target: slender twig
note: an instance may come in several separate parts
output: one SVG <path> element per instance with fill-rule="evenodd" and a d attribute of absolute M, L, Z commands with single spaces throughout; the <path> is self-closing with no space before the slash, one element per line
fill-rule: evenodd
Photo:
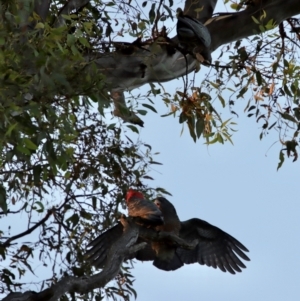
<path fill-rule="evenodd" d="M 47 212 L 46 216 L 32 227 L 21 233 L 17 235 L 13 236 L 8 239 L 2 244 L 0 244 L 0 247 L 5 248 L 9 246 L 11 242 L 17 239 L 27 235 L 34 231 L 34 230 L 47 221 L 52 214 L 53 214 L 54 210 L 55 209 L 51 209 Z"/>
<path fill-rule="evenodd" d="M 158 32 L 158 22 L 160 18 L 160 9 L 162 5 L 163 1 L 164 0 L 160 0 L 156 13 L 156 15 L 153 28 L 152 29 L 152 37 L 155 38 L 157 36 Z"/>
<path fill-rule="evenodd" d="M 12 211 L 8 210 L 7 212 L 0 212 L 0 215 L 15 214 L 16 214 L 20 212 L 25 208 L 23 206 L 22 208 L 16 211 Z"/>

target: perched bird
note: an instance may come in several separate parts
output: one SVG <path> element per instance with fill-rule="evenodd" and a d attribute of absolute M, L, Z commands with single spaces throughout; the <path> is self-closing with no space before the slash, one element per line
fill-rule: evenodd
<path fill-rule="evenodd" d="M 158 226 L 163 224 L 164 222 L 162 213 L 156 205 L 152 202 L 145 199 L 143 194 L 137 190 L 129 189 L 126 195 L 126 202 L 128 209 L 128 215 L 133 219 L 135 223 L 146 228 Z M 96 239 L 89 243 L 88 247 L 90 248 L 86 253 L 86 255 L 93 265 L 98 268 L 102 268 L 105 266 L 108 253 L 110 246 L 123 235 L 123 227 L 121 223 L 118 224 L 109 229 L 96 238 Z M 146 248 L 143 254 L 140 254 L 140 260 L 149 260 L 154 257 L 155 252 L 154 254 L 150 247 L 151 256 L 150 254 L 150 259 L 148 259 Z"/>
<path fill-rule="evenodd" d="M 181 222 L 179 220 L 175 208 L 169 201 L 161 197 L 154 201 L 163 214 L 165 222 L 163 226 L 156 227 L 163 231 L 169 232 L 174 230 L 174 225 L 177 233 L 179 233 L 179 237 L 187 242 L 191 242 L 197 239 L 198 243 L 195 248 L 191 250 L 169 245 L 167 241 L 166 244 L 170 251 L 173 247 L 174 257 L 165 259 L 157 253 L 158 256 L 154 260 L 153 264 L 157 267 L 164 270 L 175 270 L 186 264 L 197 263 L 221 269 L 224 272 L 228 271 L 233 274 L 236 272 L 241 272 L 241 268 L 247 268 L 239 258 L 240 257 L 246 261 L 250 260 L 244 252 L 249 252 L 246 247 L 233 237 L 220 229 L 200 219 L 194 218 Z"/>
<path fill-rule="evenodd" d="M 167 240 L 163 241 L 153 242 L 151 244 L 152 249 L 155 251 L 155 257 L 153 263 L 153 265 L 160 269 L 167 270 L 174 270 L 182 266 L 183 264 L 179 257 L 177 256 L 176 252 L 176 248 L 172 242 Z M 155 229 L 158 231 L 168 232 L 174 234 L 179 235 L 181 226 L 181 224 L 176 211 L 173 205 L 168 201 L 165 198 L 159 197 L 153 203 L 159 208 L 162 213 L 164 217 L 164 224 L 156 226 Z M 143 251 L 144 250 L 140 250 L 140 256 Z"/>
<path fill-rule="evenodd" d="M 160 269 L 168 271 L 177 269 L 181 267 L 185 264 L 197 263 L 213 267 L 218 268 L 224 272 L 229 271 L 232 275 L 236 272 L 241 272 L 241 268 L 247 268 L 240 259 L 241 258 L 247 261 L 250 260 L 244 252 L 248 252 L 246 247 L 233 237 L 220 229 L 200 219 L 195 218 L 182 222 L 178 218 L 175 208 L 168 200 L 162 197 L 158 197 L 154 203 L 163 215 L 164 223 L 156 225 L 152 224 L 152 227 L 157 231 L 168 232 L 176 235 L 188 243 L 197 240 L 197 244 L 194 249 L 185 249 L 175 244 L 167 238 L 165 240 L 148 242 L 147 246 L 134 254 L 129 259 L 135 258 L 142 261 L 153 261 L 154 266 Z M 90 262 L 97 267 L 103 267 L 106 263 L 105 259 L 109 249 L 113 242 L 120 238 L 122 234 L 122 225 L 118 224 L 102 234 L 89 244 L 92 248 L 87 252 Z M 134 198 L 142 199 L 141 196 L 135 194 Z M 140 237 L 137 242 L 144 241 Z"/>
<path fill-rule="evenodd" d="M 180 8 L 178 8 L 177 11 L 177 16 L 178 20 L 177 25 L 177 33 L 179 41 L 184 44 L 188 43 L 188 44 L 192 43 L 201 44 L 205 46 L 207 48 L 210 46 L 211 42 L 211 37 L 209 32 L 206 26 L 196 19 L 184 14 Z"/>
<path fill-rule="evenodd" d="M 184 14 L 179 7 L 177 10 L 177 16 L 178 20 L 177 25 L 177 35 L 180 45 L 188 52 L 193 55 L 197 57 L 203 54 L 203 59 L 210 62 L 211 60 L 211 56 L 209 48 L 211 44 L 211 36 L 206 26 L 196 19 Z"/>
<path fill-rule="evenodd" d="M 145 199 L 143 194 L 140 192 L 132 189 L 128 189 L 126 196 L 126 202 L 128 209 L 128 215 L 135 218 L 136 223 L 146 226 L 152 226 L 161 225 L 164 223 L 163 214 L 155 204 Z"/>

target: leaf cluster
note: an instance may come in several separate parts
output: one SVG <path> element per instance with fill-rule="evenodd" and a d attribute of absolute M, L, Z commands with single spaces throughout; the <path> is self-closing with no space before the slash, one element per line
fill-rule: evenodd
<path fill-rule="evenodd" d="M 150 146 L 139 141 L 134 142 L 128 137 L 123 127 L 108 121 L 107 117 L 111 104 L 106 89 L 105 79 L 95 66 L 95 62 L 85 56 L 96 46 L 96 34 L 104 31 L 105 24 L 109 29 L 109 16 L 101 5 L 96 9 L 83 10 L 77 15 L 64 16 L 65 25 L 55 26 L 55 6 L 50 7 L 53 13 L 45 23 L 36 15 L 31 15 L 29 20 L 30 30 L 20 30 L 24 24 L 16 2 L 12 1 L 1 7 L 0 42 L 0 215 L 1 222 L 0 239 L 0 256 L 3 264 L 0 268 L 0 292 L 5 294 L 10 291 L 26 289 L 26 279 L 44 270 L 47 276 L 32 284 L 38 291 L 57 281 L 64 275 L 80 276 L 94 272 L 84 261 L 84 253 L 87 242 L 109 226 L 116 222 L 124 205 L 125 192 L 131 186 L 152 194 L 143 181 L 153 179 L 148 175 L 152 164 L 158 164 L 152 157 Z M 130 267 L 125 265 L 120 277 L 115 284 L 81 298 L 86 300 L 93 295 L 97 301 L 107 296 L 116 299 L 119 295 L 126 300 L 130 294 L 135 295 Z M 36 271 L 36 260 L 43 266 Z M 90 17 L 94 14 L 95 20 L 91 22 Z M 108 29 L 106 37 L 111 34 Z M 100 25 L 95 29 L 98 20 Z M 164 192 L 160 187 L 157 191 Z"/>

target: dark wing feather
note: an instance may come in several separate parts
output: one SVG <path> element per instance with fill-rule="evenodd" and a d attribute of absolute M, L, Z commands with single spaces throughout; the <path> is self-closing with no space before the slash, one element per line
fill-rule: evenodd
<path fill-rule="evenodd" d="M 158 268 L 162 270 L 169 271 L 173 271 L 183 266 L 184 264 L 183 262 L 176 252 L 174 252 L 174 255 L 172 259 L 168 261 L 160 258 L 158 257 L 157 256 L 153 262 L 153 265 Z"/>
<path fill-rule="evenodd" d="M 247 261 L 250 260 L 244 252 L 249 252 L 246 247 L 233 237 L 220 229 L 200 219 L 194 218 L 181 223 L 180 237 L 188 242 L 193 242 L 196 238 L 199 241 L 195 249 L 190 250 L 179 248 L 175 251 L 184 263 L 189 264 L 197 262 L 200 264 L 209 266 L 214 268 L 218 268 L 225 272 L 227 271 L 233 274 L 236 272 L 241 272 L 241 268 L 246 268 L 246 267 L 239 257 Z"/>
<path fill-rule="evenodd" d="M 150 244 L 147 244 L 146 247 L 140 250 L 134 254 L 133 254 L 127 259 L 131 259 L 135 258 L 140 261 L 152 261 L 155 259 L 156 255 L 155 251 L 152 248 Z M 144 241 L 139 238 L 137 242 L 138 243 L 143 242 L 141 241 Z"/>
<path fill-rule="evenodd" d="M 103 268 L 106 263 L 109 251 L 114 243 L 122 236 L 123 232 L 123 227 L 121 223 L 118 223 L 117 225 L 109 229 L 101 234 L 94 240 L 89 243 L 88 248 L 89 248 L 85 255 L 88 261 L 97 268 Z M 154 260 L 156 256 L 156 252 L 152 249 L 150 244 L 147 244 L 147 246 L 135 253 L 130 254 L 130 256 L 126 259 L 132 259 L 136 258 L 137 260 L 144 261 Z M 143 242 L 143 240 L 139 238 L 137 241 L 137 243 Z"/>
<path fill-rule="evenodd" d="M 113 243 L 115 242 L 122 236 L 123 232 L 123 227 L 121 223 L 118 223 L 117 225 L 111 228 L 99 235 L 96 239 L 89 243 L 88 248 L 90 248 L 86 253 L 87 258 L 91 263 L 93 265 L 97 268 L 103 268 L 105 264 L 107 259 L 108 253 Z"/>
<path fill-rule="evenodd" d="M 211 37 L 209 32 L 205 25 L 204 25 L 199 21 L 198 20 L 188 16 L 181 13 L 178 15 L 177 30 L 177 34 L 180 42 L 185 42 L 189 43 L 192 39 L 193 40 L 199 43 L 200 42 L 206 47 L 208 48 L 210 46 L 211 42 Z"/>

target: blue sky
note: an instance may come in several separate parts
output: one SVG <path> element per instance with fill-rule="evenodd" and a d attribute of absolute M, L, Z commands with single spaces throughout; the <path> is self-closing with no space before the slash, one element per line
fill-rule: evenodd
<path fill-rule="evenodd" d="M 199 300 L 214 301 L 226 300 L 237 301 L 270 300 L 274 301 L 291 300 L 299 300 L 300 294 L 299 282 L 300 276 L 300 261 L 299 257 L 300 241 L 299 235 L 300 223 L 299 176 L 299 160 L 292 164 L 292 160 L 287 158 L 282 168 L 277 172 L 280 144 L 276 142 L 279 135 L 274 131 L 261 141 L 259 140 L 260 126 L 253 119 L 247 118 L 243 111 L 247 101 L 241 99 L 235 108 L 241 117 L 235 119 L 237 132 L 233 136 L 234 147 L 229 142 L 224 145 L 217 144 L 207 147 L 202 139 L 195 144 L 189 135 L 187 127 L 181 137 L 181 125 L 172 118 L 162 118 L 158 116 L 167 112 L 165 105 L 157 97 L 156 104 L 160 114 L 149 113 L 144 120 L 146 126 L 141 130 L 140 138 L 153 146 L 153 151 L 161 152 L 155 159 L 165 164 L 153 170 L 152 175 L 155 179 L 154 185 L 166 188 L 174 195 L 168 198 L 175 206 L 181 220 L 197 217 L 219 227 L 241 241 L 250 251 L 251 262 L 246 262 L 247 267 L 242 273 L 234 275 L 196 264 L 185 266 L 179 270 L 171 272 L 160 271 L 149 263 L 136 263 L 134 273 L 136 280 L 135 287 L 138 293 L 138 300 L 153 301 L 153 294 L 156 301 L 167 300 L 183 300 L 187 297 L 189 301 Z M 169 91 L 179 85 L 174 83 L 166 85 Z M 228 109 L 223 109 L 223 115 L 228 116 Z"/>
<path fill-rule="evenodd" d="M 168 198 L 174 205 L 181 220 L 198 217 L 224 230 L 242 242 L 250 251 L 251 262 L 246 262 L 247 267 L 242 273 L 234 275 L 196 264 L 185 266 L 177 271 L 167 272 L 158 270 L 150 263 L 137 263 L 133 273 L 136 277 L 135 288 L 139 294 L 137 300 L 146 301 L 184 300 L 195 301 L 203 300 L 208 301 L 265 301 L 300 300 L 300 261 L 299 257 L 300 243 L 299 231 L 300 227 L 299 169 L 300 159 L 294 163 L 287 158 L 282 168 L 277 172 L 277 168 L 280 146 L 278 142 L 273 145 L 278 139 L 278 134 L 274 131 L 261 141 L 259 140 L 260 126 L 252 119 L 247 118 L 243 111 L 247 101 L 240 99 L 235 108 L 240 117 L 233 120 L 238 123 L 233 139 L 234 147 L 229 142 L 224 145 L 217 144 L 207 147 L 201 139 L 195 144 L 189 135 L 187 126 L 180 137 L 181 127 L 177 120 L 170 117 L 162 119 L 159 115 L 169 112 L 158 96 L 154 101 L 159 114 L 150 113 L 144 117 L 145 127 L 140 130 L 140 135 L 131 134 L 132 138 L 142 140 L 152 146 L 154 152 L 161 152 L 155 159 L 164 164 L 161 166 L 153 165 L 152 177 L 156 180 L 149 185 L 164 187 L 174 195 Z M 171 95 L 175 92 L 176 87 L 182 86 L 182 82 L 175 82 L 164 85 Z M 228 107 L 222 110 L 222 116 L 225 120 L 230 117 Z M 197 74 L 197 80 L 199 84 L 202 78 L 201 74 Z M 226 11 L 223 7 L 215 11 Z M 209 70 L 202 66 L 204 73 Z M 146 91 L 141 89 L 134 93 Z M 218 57 L 214 52 L 213 57 Z"/>
<path fill-rule="evenodd" d="M 154 151 L 160 152 L 156 159 L 165 165 L 155 168 L 152 175 L 155 179 L 155 185 L 165 188 L 174 195 L 168 198 L 174 205 L 181 220 L 198 217 L 224 230 L 242 242 L 250 251 L 250 262 L 246 262 L 247 268 L 241 273 L 234 275 L 196 264 L 186 265 L 177 271 L 167 272 L 158 270 L 150 263 L 136 263 L 134 273 L 136 280 L 135 287 L 138 293 L 138 300 L 153 301 L 154 296 L 156 301 L 175 300 L 204 301 L 231 301 L 300 300 L 300 260 L 299 256 L 300 244 L 299 230 L 300 226 L 299 169 L 300 159 L 294 163 L 286 157 L 282 168 L 277 171 L 280 146 L 278 133 L 273 130 L 260 141 L 261 124 L 257 124 L 254 119 L 248 118 L 243 111 L 250 96 L 245 95 L 245 99 L 238 99 L 234 108 L 240 117 L 231 116 L 228 108 L 220 110 L 223 120 L 232 117 L 238 131 L 232 136 L 234 147 L 229 142 L 224 145 L 217 144 L 207 147 L 202 139 L 195 144 L 191 138 L 186 127 L 182 136 L 180 136 L 181 126 L 174 118 L 160 118 L 159 115 L 169 112 L 158 97 L 154 101 L 159 114 L 150 113 L 144 118 L 145 126 L 140 132 L 140 138 L 151 145 Z M 164 86 L 169 93 L 173 94 L 183 84 L 175 81 Z M 196 77 L 196 84 L 200 84 L 209 69 L 203 66 L 201 71 Z M 227 11 L 222 3 L 215 12 Z M 213 59 L 217 59 L 218 53 L 213 52 Z"/>

